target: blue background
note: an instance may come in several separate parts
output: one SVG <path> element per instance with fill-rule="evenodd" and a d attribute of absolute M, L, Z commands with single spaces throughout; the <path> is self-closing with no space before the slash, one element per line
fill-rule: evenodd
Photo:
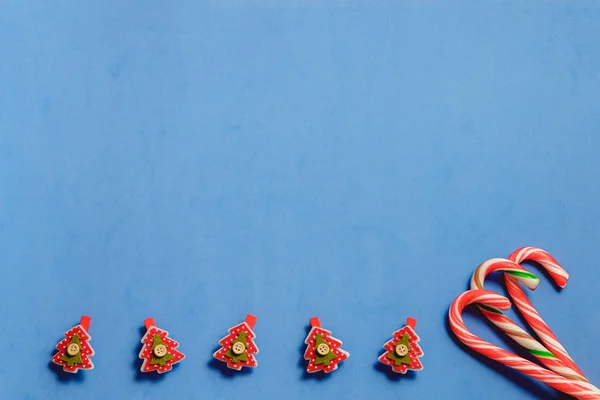
<path fill-rule="evenodd" d="M 595 2 L 462 2 L 457 4 L 375 1 L 367 8 L 355 2 L 179 1 L 0 1 L 0 338 L 0 399 L 305 399 L 312 398 L 505 399 L 559 398 L 556 392 L 473 357 L 454 342 L 445 324 L 448 305 L 465 287 L 474 268 L 486 258 L 505 257 L 518 246 L 531 245 L 548 249 L 573 276 L 561 294 L 546 279 L 530 297 L 591 381 L 600 384 L 598 333 L 600 205 L 600 6 Z M 256 313 L 259 368 L 233 377 L 210 361 L 217 341 L 248 312 Z M 179 342 L 188 359 L 160 379 L 139 376 L 137 359 L 143 319 L 151 316 Z M 325 380 L 304 376 L 301 355 L 308 319 L 318 314 L 352 357 Z M 425 371 L 396 380 L 375 365 L 382 345 L 409 315 L 417 318 Z M 83 313 L 91 315 L 95 370 L 68 379 L 47 366 L 55 345 Z M 469 316 L 468 326 L 491 341 L 510 346 L 477 317 Z"/>

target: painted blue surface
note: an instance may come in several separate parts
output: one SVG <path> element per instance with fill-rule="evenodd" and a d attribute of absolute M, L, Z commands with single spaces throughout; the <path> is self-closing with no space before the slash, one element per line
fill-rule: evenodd
<path fill-rule="evenodd" d="M 447 308 L 481 260 L 505 256 L 521 245 L 541 246 L 552 252 L 573 276 L 566 290 L 559 294 L 545 278 L 531 298 L 589 378 L 600 384 L 598 335 L 600 188 L 600 6 L 595 2 L 464 3 L 460 6 L 376 1 L 367 9 L 351 2 L 311 5 L 256 2 L 146 1 L 4 1 L 0 3 L 0 393 L 0 399 L 336 399 L 555 399 L 555 392 L 480 362 L 455 344 L 445 326 Z M 395 381 L 375 366 L 380 347 L 409 315 L 416 317 L 425 352 L 423 373 Z M 227 328 L 241 321 L 247 312 L 256 313 L 260 367 L 251 373 L 229 376 L 211 363 L 211 355 Z M 136 372 L 141 326 L 150 315 L 178 341 L 188 358 L 162 379 L 143 379 Z M 301 357 L 308 319 L 317 314 L 352 355 L 342 367 L 326 379 L 304 378 Z M 55 344 L 83 313 L 91 315 L 95 370 L 67 380 L 47 366 Z M 476 317 L 468 317 L 468 326 L 494 343 L 505 343 Z"/>

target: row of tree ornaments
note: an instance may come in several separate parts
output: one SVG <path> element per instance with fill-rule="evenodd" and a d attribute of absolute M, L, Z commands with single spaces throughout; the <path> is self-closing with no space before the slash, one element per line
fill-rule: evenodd
<path fill-rule="evenodd" d="M 169 337 L 169 332 L 157 327 L 153 317 L 145 320 L 146 333 L 140 341 L 144 344 L 138 356 L 143 360 L 141 371 L 146 373 L 155 372 L 161 374 L 172 370 L 173 366 L 185 358 L 184 354 L 178 350 L 179 343 Z M 319 317 L 310 319 L 311 330 L 305 340 L 307 346 L 303 357 L 307 360 L 307 373 L 329 373 L 336 370 L 339 364 L 349 358 L 349 353 L 341 348 L 342 341 L 332 336 L 330 331 L 322 328 Z M 220 349 L 213 354 L 214 358 L 227 364 L 228 368 L 239 371 L 244 367 L 257 367 L 258 363 L 255 356 L 260 351 L 254 341 L 256 336 L 253 330 L 257 319 L 254 315 L 248 314 L 245 321 L 229 329 L 229 334 L 219 341 Z M 415 330 L 416 320 L 408 317 L 406 325 L 393 333 L 393 338 L 383 345 L 385 351 L 379 358 L 380 362 L 391 367 L 394 372 L 404 374 L 409 370 L 419 371 L 423 369 L 420 359 L 424 354 L 418 343 L 420 339 Z M 90 344 L 91 336 L 88 334 L 91 318 L 83 315 L 79 324 L 66 332 L 65 338 L 56 345 L 57 352 L 52 358 L 52 362 L 61 366 L 65 372 L 76 373 L 80 370 L 90 370 L 94 368 L 91 358 L 95 353 Z"/>

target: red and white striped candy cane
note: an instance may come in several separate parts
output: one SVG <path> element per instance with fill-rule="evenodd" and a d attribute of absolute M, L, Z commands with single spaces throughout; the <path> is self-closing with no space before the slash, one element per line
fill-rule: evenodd
<path fill-rule="evenodd" d="M 478 305 L 479 309 L 486 318 L 519 344 L 544 365 L 559 374 L 567 378 L 577 380 L 588 381 L 580 371 L 575 369 L 570 365 L 565 363 L 526 331 L 497 309 L 488 307 L 482 305 Z M 475 271 L 472 277 L 470 286 L 472 290 L 484 289 L 484 282 L 486 277 L 493 272 L 500 271 L 508 275 L 521 282 L 530 289 L 535 289 L 539 283 L 539 279 L 534 275 L 515 262 L 506 259 L 497 258 L 484 261 Z"/>
<path fill-rule="evenodd" d="M 474 303 L 479 303 L 485 306 L 504 310 L 509 309 L 511 304 L 508 299 L 495 293 L 479 289 L 466 291 L 455 299 L 449 310 L 449 322 L 452 330 L 459 340 L 474 351 L 516 370 L 532 378 L 540 381 L 555 389 L 581 400 L 600 399 L 600 391 L 588 382 L 571 380 L 503 349 L 493 345 L 472 334 L 466 327 L 462 318 L 462 312 L 465 307 Z"/>
<path fill-rule="evenodd" d="M 548 349 L 567 366 L 576 371 L 582 377 L 586 379 L 583 373 L 577 366 L 551 330 L 536 310 L 519 284 L 519 281 L 510 275 L 505 275 L 505 281 L 508 291 L 516 306 L 525 319 Z M 554 258 L 554 257 L 544 250 L 533 247 L 523 247 L 512 253 L 508 258 L 518 264 L 527 260 L 538 262 L 548 272 L 552 279 L 559 287 L 564 288 L 569 278 L 569 275 Z"/>

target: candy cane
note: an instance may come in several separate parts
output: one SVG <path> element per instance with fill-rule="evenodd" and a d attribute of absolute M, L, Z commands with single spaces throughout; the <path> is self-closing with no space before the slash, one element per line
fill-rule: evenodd
<path fill-rule="evenodd" d="M 569 364 L 565 363 L 526 331 L 497 309 L 484 306 L 478 304 L 479 309 L 487 319 L 507 334 L 512 339 L 522 346 L 532 355 L 547 367 L 559 374 L 567 378 L 577 380 L 588 381 L 580 371 L 575 369 Z M 484 289 L 484 282 L 486 277 L 493 272 L 500 271 L 512 277 L 517 281 L 521 282 L 530 289 L 534 290 L 539 285 L 539 279 L 534 275 L 515 262 L 505 259 L 495 258 L 482 263 L 475 271 L 472 277 L 470 286 L 472 290 L 480 289 Z"/>
<path fill-rule="evenodd" d="M 485 306 L 505 310 L 509 309 L 511 305 L 510 301 L 504 297 L 489 291 L 479 289 L 466 291 L 455 299 L 449 310 L 449 322 L 452 330 L 459 340 L 474 351 L 516 370 L 551 387 L 581 400 L 600 399 L 600 390 L 595 387 L 588 382 L 571 380 L 496 346 L 491 344 L 472 334 L 466 327 L 462 318 L 462 312 L 466 306 L 475 303 L 479 303 Z"/>
<path fill-rule="evenodd" d="M 587 380 L 581 370 L 580 370 L 537 311 L 535 309 L 516 279 L 509 275 L 505 275 L 505 281 L 508 291 L 516 306 L 525 319 L 548 349 L 566 365 L 577 372 L 579 376 Z M 510 255 L 509 259 L 519 264 L 527 260 L 535 261 L 542 265 L 549 274 L 554 282 L 561 288 L 565 287 L 570 276 L 549 253 L 542 249 L 531 247 L 524 247 L 517 250 Z"/>

